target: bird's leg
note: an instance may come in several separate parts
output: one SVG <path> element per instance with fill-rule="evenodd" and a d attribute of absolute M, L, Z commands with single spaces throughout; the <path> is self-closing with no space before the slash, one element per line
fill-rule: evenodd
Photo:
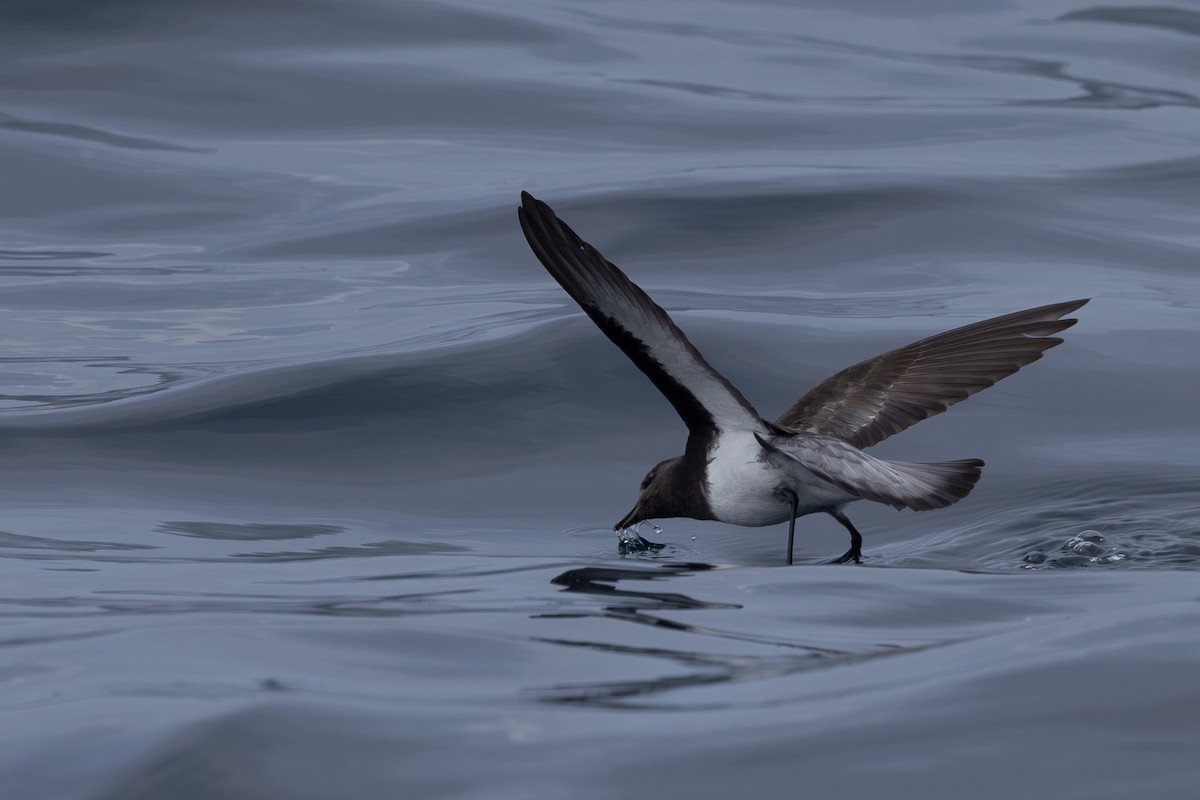
<path fill-rule="evenodd" d="M 796 493 L 790 489 L 783 489 L 782 494 L 787 498 L 791 505 L 791 514 L 789 522 L 789 526 L 786 565 L 793 565 L 793 554 L 794 534 L 796 521 L 798 510 L 798 497 Z"/>
<path fill-rule="evenodd" d="M 851 538 L 851 548 L 840 557 L 828 563 L 833 564 L 842 564 L 850 562 L 861 563 L 861 553 L 862 537 L 847 517 L 838 509 L 831 509 L 827 512 L 849 531 Z"/>

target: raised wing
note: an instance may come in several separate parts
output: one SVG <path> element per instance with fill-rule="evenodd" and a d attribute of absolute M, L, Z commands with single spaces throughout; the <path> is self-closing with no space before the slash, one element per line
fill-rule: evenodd
<path fill-rule="evenodd" d="M 940 508 L 950 505 L 969 494 L 980 478 L 984 462 L 976 459 L 931 463 L 896 462 L 877 459 L 836 437 L 803 433 L 766 438 L 756 433 L 756 437 L 771 459 L 794 461 L 819 477 L 855 496 L 900 508 L 907 508 L 918 511 Z"/>
<path fill-rule="evenodd" d="M 841 371 L 816 386 L 785 411 L 776 423 L 791 429 L 816 432 L 838 437 L 860 448 L 867 448 L 977 393 L 1041 357 L 1044 351 L 1063 342 L 1052 335 L 1075 324 L 1077 320 L 1060 318 L 1089 302 L 1085 299 L 1024 310 L 948 331 L 872 358 Z"/>
<path fill-rule="evenodd" d="M 597 250 L 574 233 L 547 205 L 522 191 L 522 205 L 518 212 L 521 226 L 531 248 L 543 265 L 608 338 L 614 342 L 666 397 L 692 432 L 708 429 L 762 429 L 765 423 L 735 387 L 708 364 L 661 307 Z"/>

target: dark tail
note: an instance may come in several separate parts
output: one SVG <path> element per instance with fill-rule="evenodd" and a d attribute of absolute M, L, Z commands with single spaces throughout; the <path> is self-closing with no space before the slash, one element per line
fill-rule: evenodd
<path fill-rule="evenodd" d="M 984 462 L 978 458 L 935 463 L 885 462 L 903 478 L 903 489 L 896 493 L 896 498 L 903 506 L 916 511 L 929 510 L 949 506 L 968 495 L 980 479 Z"/>

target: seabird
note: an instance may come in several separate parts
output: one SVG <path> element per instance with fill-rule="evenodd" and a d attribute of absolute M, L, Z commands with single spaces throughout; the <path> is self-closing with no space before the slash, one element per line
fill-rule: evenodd
<path fill-rule="evenodd" d="M 1042 306 L 971 324 L 901 347 L 842 370 L 814 387 L 773 422 L 765 420 L 726 378 L 711 367 L 661 307 L 614 265 L 558 218 L 550 206 L 523 191 L 518 217 L 531 249 L 548 271 L 602 331 L 644 373 L 673 406 L 689 430 L 684 454 L 657 463 L 643 479 L 636 506 L 613 526 L 620 533 L 645 520 L 684 517 L 754 527 L 788 522 L 787 564 L 792 564 L 795 518 L 820 511 L 829 514 L 850 533 L 851 547 L 832 563 L 861 562 L 861 535 L 842 511 L 848 503 L 862 499 L 919 511 L 947 507 L 968 495 L 980 478 L 984 462 L 978 459 L 925 463 L 884 461 L 862 451 L 1017 372 L 1063 340 L 1052 335 L 1073 326 L 1077 320 L 1061 318 L 1088 303 L 1087 299 Z"/>

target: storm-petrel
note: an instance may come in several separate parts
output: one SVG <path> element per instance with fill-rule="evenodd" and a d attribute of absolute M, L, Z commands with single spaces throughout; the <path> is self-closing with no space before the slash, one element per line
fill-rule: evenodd
<path fill-rule="evenodd" d="M 851 534 L 851 548 L 832 563 L 861 562 L 861 536 L 842 511 L 845 505 L 861 498 L 918 511 L 946 507 L 965 497 L 979 480 L 984 462 L 978 458 L 927 464 L 879 460 L 862 451 L 1012 374 L 1063 341 L 1053 335 L 1076 323 L 1061 317 L 1082 307 L 1087 299 L 1036 307 L 961 327 L 888 352 L 845 369 L 817 385 L 772 422 L 765 420 L 732 384 L 709 365 L 662 308 L 620 270 L 558 218 L 549 206 L 524 192 L 518 214 L 527 241 L 542 264 L 610 340 L 620 348 L 672 404 L 690 431 L 684 454 L 659 462 L 643 479 L 637 504 L 614 527 L 619 533 L 644 520 L 683 517 L 759 527 L 789 521 L 787 563 L 791 565 L 796 517 L 816 512 L 830 513 Z"/>

